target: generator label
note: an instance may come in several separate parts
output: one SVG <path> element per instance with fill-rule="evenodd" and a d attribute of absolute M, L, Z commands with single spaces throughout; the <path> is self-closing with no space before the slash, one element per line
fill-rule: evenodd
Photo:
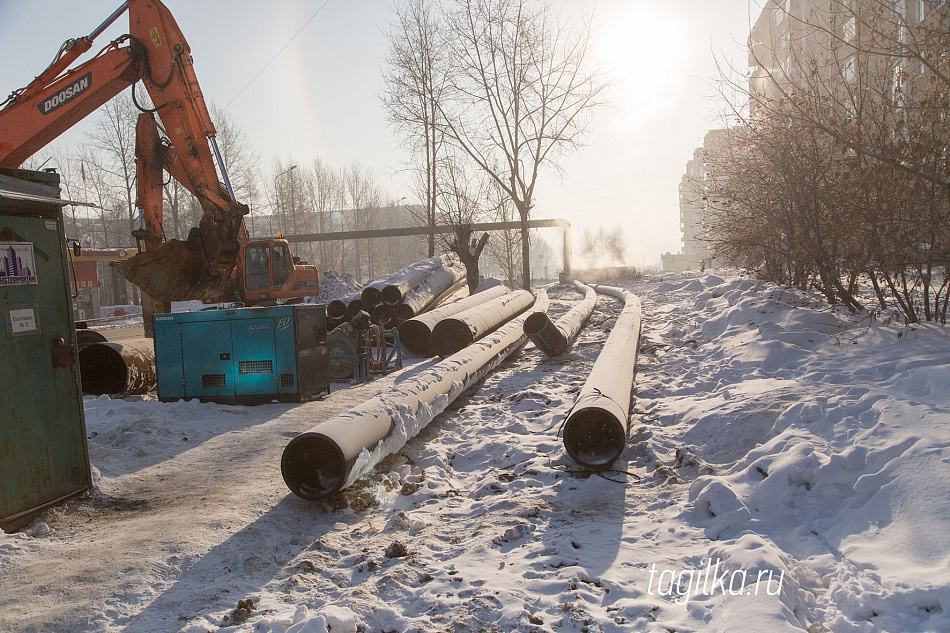
<path fill-rule="evenodd" d="M 34 252 L 32 243 L 7 243 L 0 243 L 0 286 L 25 285 L 34 285 L 38 283 L 35 268 Z"/>
<path fill-rule="evenodd" d="M 25 308 L 21 309 L 13 309 L 9 310 L 11 330 L 14 335 L 31 332 L 35 332 L 37 329 L 36 317 L 33 308 Z"/>
<path fill-rule="evenodd" d="M 60 108 L 65 106 L 82 94 L 90 89 L 92 85 L 92 72 L 88 72 L 72 82 L 45 100 L 37 104 L 40 114 L 47 115 Z"/>

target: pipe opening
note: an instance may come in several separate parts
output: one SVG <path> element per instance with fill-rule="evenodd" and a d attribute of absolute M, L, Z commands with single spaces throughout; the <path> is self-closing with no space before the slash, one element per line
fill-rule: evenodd
<path fill-rule="evenodd" d="M 432 333 L 429 326 L 421 322 L 413 320 L 407 320 L 399 326 L 398 330 L 402 346 L 410 355 L 424 358 L 432 355 L 431 338 Z"/>
<path fill-rule="evenodd" d="M 546 326 L 550 324 L 550 320 L 546 314 L 542 312 L 535 312 L 528 316 L 523 325 L 524 331 L 528 336 L 539 334 L 544 330 Z"/>
<path fill-rule="evenodd" d="M 380 302 L 380 297 L 381 293 L 380 290 L 371 286 L 363 289 L 361 293 L 361 299 L 365 305 L 374 306 Z"/>
<path fill-rule="evenodd" d="M 109 395 L 120 394 L 126 390 L 129 376 L 129 370 L 120 352 L 107 344 L 93 344 L 85 347 L 79 353 L 80 374 L 83 392 L 88 394 L 99 395 Z"/>
<path fill-rule="evenodd" d="M 327 305 L 327 316 L 336 319 L 342 319 L 347 316 L 346 305 L 343 301 L 339 299 L 331 300 Z"/>
<path fill-rule="evenodd" d="M 599 469 L 607 467 L 620 456 L 626 446 L 626 430 L 624 424 L 606 410 L 598 407 L 588 407 L 575 412 L 566 421 L 564 429 L 564 443 L 569 456 L 578 463 L 589 468 Z"/>
<path fill-rule="evenodd" d="M 456 353 L 474 342 L 474 338 L 471 330 L 465 322 L 459 319 L 449 318 L 441 321 L 433 328 L 431 338 L 431 347 L 436 354 L 444 358 Z"/>
<path fill-rule="evenodd" d="M 305 433 L 293 439 L 284 450 L 281 459 L 281 473 L 286 484 L 293 493 L 302 498 L 310 500 L 322 499 L 341 489 L 346 476 L 346 461 L 342 451 L 336 443 L 323 435 Z"/>
<path fill-rule="evenodd" d="M 402 301 L 404 294 L 400 287 L 395 285 L 390 285 L 383 288 L 380 294 L 380 299 L 383 304 L 394 305 L 398 304 Z"/>

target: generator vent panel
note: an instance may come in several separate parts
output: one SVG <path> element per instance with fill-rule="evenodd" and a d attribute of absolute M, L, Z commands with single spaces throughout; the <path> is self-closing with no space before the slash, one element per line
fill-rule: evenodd
<path fill-rule="evenodd" d="M 240 375 L 265 374 L 273 374 L 273 361 L 269 360 L 254 360 L 252 361 L 239 361 L 238 366 L 238 371 Z"/>
<path fill-rule="evenodd" d="M 205 389 L 212 389 L 223 388 L 227 386 L 226 374 L 202 374 L 202 387 Z"/>

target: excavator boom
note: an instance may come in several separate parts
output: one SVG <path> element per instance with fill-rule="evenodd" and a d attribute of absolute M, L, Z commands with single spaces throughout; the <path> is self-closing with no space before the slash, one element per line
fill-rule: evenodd
<path fill-rule="evenodd" d="M 225 185 L 220 182 L 215 166 L 216 132 L 194 71 L 191 49 L 170 12 L 160 0 L 128 0 L 87 37 L 66 41 L 53 63 L 27 87 L 13 93 L 0 108 L 0 166 L 16 166 L 127 87 L 143 82 L 170 143 L 161 144 L 155 131 L 151 151 L 138 147 L 144 159 L 137 159 L 139 180 L 137 205 L 142 218 L 142 226 L 136 233 L 141 254 L 115 266 L 123 275 L 154 300 L 165 303 L 178 300 L 205 299 L 219 295 L 225 290 L 245 237 L 243 218 L 249 209 L 235 200 L 223 165 L 217 155 Z M 204 213 L 185 242 L 173 240 L 164 243 L 161 228 L 161 174 L 155 179 L 155 168 L 164 167 L 197 196 Z M 68 66 L 92 45 L 92 40 L 127 10 L 129 17 L 129 35 L 112 42 L 92 59 L 69 70 Z M 152 176 L 143 178 L 143 173 L 152 169 Z"/>

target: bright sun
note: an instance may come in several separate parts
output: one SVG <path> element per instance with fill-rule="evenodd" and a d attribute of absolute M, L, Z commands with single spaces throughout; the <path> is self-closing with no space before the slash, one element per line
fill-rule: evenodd
<path fill-rule="evenodd" d="M 664 93 L 682 79 L 680 75 L 683 46 L 682 24 L 671 16 L 655 8 L 641 4 L 630 6 L 613 5 L 597 20 L 600 24 L 594 32 L 595 51 L 610 73 L 617 89 L 619 100 L 629 117 L 638 119 L 661 108 L 666 100 Z"/>

